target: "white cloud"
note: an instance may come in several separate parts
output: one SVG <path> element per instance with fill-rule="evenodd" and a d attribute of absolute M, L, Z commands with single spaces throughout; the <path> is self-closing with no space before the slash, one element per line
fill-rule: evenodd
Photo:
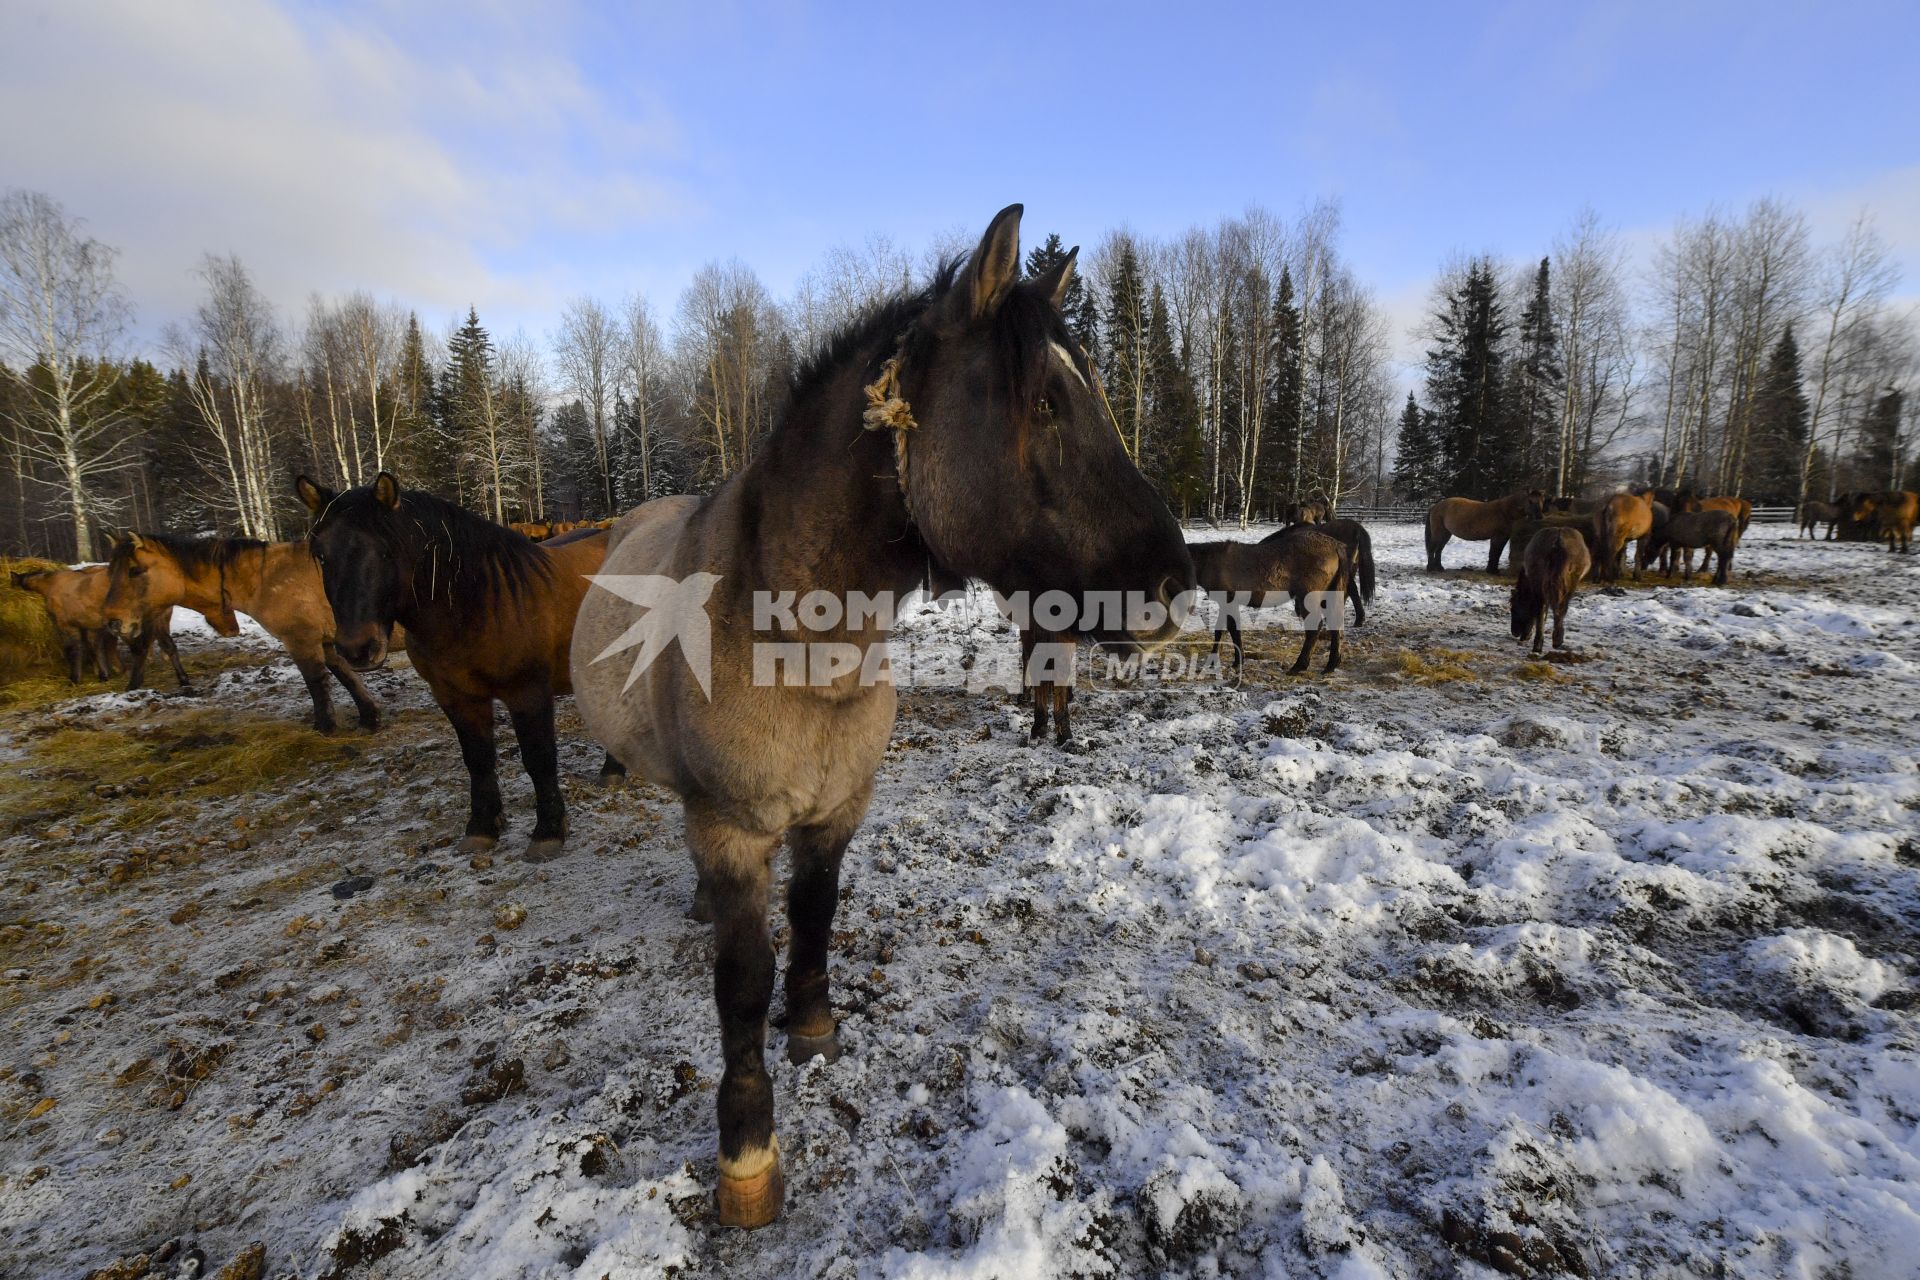
<path fill-rule="evenodd" d="M 556 236 L 594 236 L 683 216 L 692 202 L 668 177 L 680 137 L 666 113 L 653 105 L 609 101 L 554 44 L 561 16 L 543 11 L 539 28 L 509 12 L 449 11 L 426 23 L 413 11 L 419 48 L 410 48 L 364 17 L 301 16 L 270 3 L 239 0 L 112 1 L 8 8 L 0 35 L 0 120 L 12 122 L 0 144 L 0 182 L 48 191 L 121 252 L 120 271 L 148 333 L 191 308 L 198 292 L 192 273 L 204 252 L 238 252 L 276 304 L 297 310 L 309 293 L 365 288 L 419 307 L 430 324 L 476 301 L 521 314 L 550 312 L 579 281 L 544 268 Z"/>

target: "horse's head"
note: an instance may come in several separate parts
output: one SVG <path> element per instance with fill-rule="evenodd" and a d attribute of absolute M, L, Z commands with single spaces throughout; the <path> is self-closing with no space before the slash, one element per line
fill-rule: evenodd
<path fill-rule="evenodd" d="M 337 493 L 302 475 L 296 481 L 296 492 L 315 518 L 308 534 L 308 550 L 320 569 L 325 593 L 335 619 L 335 648 L 348 663 L 361 671 L 379 666 L 385 659 L 391 635 L 403 598 L 403 578 L 398 533 L 401 486 L 393 476 L 383 471 L 372 485 Z"/>
<path fill-rule="evenodd" d="M 934 558 L 951 573 L 983 580 L 1004 593 L 1066 591 L 1081 605 L 1092 592 L 1120 593 L 1169 612 L 1160 626 L 1094 626 L 1082 611 L 1080 633 L 1154 644 L 1176 632 L 1194 576 L 1180 528 L 1164 502 L 1135 466 L 1099 388 L 1094 368 L 1064 324 L 1060 307 L 1071 281 L 1077 249 L 1039 279 L 1019 279 L 1019 204 L 998 213 L 961 271 L 904 334 L 897 368 L 899 393 L 912 425 L 902 426 L 902 483 L 910 513 Z M 886 415 L 890 400 L 868 414 Z"/>
<path fill-rule="evenodd" d="M 172 550 L 158 539 L 130 531 L 116 541 L 108 560 L 108 582 L 103 611 L 107 629 L 116 636 L 128 639 L 138 638 L 145 618 L 157 608 L 180 601 L 186 593 L 187 575 Z"/>
<path fill-rule="evenodd" d="M 1545 514 L 1547 496 L 1542 488 L 1534 488 L 1525 491 L 1526 518 L 1538 520 Z"/>
<path fill-rule="evenodd" d="M 1869 491 L 1858 491 L 1850 495 L 1850 520 L 1857 525 L 1872 522 L 1878 506 L 1877 497 Z"/>

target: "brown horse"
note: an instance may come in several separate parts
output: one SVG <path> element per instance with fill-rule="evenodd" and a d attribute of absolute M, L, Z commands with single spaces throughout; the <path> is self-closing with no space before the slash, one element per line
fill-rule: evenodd
<path fill-rule="evenodd" d="M 1370 534 L 1359 520 L 1348 518 L 1325 519 L 1314 524 L 1314 531 L 1336 538 L 1346 544 L 1350 553 L 1353 569 L 1348 588 L 1348 598 L 1355 605 L 1357 625 L 1365 624 L 1365 606 L 1374 603 L 1377 575 Z M 1275 542 L 1287 536 L 1295 525 L 1262 538 L 1262 544 Z"/>
<path fill-rule="evenodd" d="M 1532 489 L 1487 502 L 1458 496 L 1435 502 L 1428 514 L 1426 528 L 1427 569 L 1431 572 L 1442 571 L 1441 552 L 1451 538 L 1490 542 L 1487 572 L 1498 574 L 1502 555 L 1516 527 L 1523 521 L 1539 517 L 1543 513 L 1545 496 L 1542 490 Z"/>
<path fill-rule="evenodd" d="M 1346 543 L 1306 526 L 1297 526 L 1261 543 L 1226 541 L 1187 544 L 1200 590 L 1233 599 L 1215 602 L 1220 606 L 1214 632 L 1214 652 L 1218 655 L 1223 635 L 1230 635 L 1236 651 L 1236 672 L 1244 666 L 1244 652 L 1236 611 L 1241 602 L 1255 608 L 1266 607 L 1277 595 L 1291 598 L 1297 617 L 1309 618 L 1309 596 L 1317 596 L 1315 625 L 1306 628 L 1302 646 L 1290 670 L 1295 675 L 1307 669 L 1319 632 L 1329 629 L 1329 615 L 1344 610 L 1343 600 L 1353 579 L 1352 554 Z M 1324 674 L 1339 667 L 1344 617 L 1333 618 Z M 1365 623 L 1364 608 L 1356 603 L 1357 623 Z"/>
<path fill-rule="evenodd" d="M 544 540 L 552 535 L 552 523 L 545 521 L 520 521 L 509 523 L 508 528 L 536 542 Z"/>
<path fill-rule="evenodd" d="M 315 729 L 328 734 L 336 729 L 328 673 L 349 693 L 363 729 L 377 729 L 380 708 L 334 648 L 334 619 L 305 543 L 131 533 L 118 540 L 109 559 L 109 585 L 105 609 L 108 628 L 129 641 L 146 632 L 145 620 L 155 609 L 182 605 L 204 613 L 219 635 L 231 637 L 240 633 L 236 612 L 251 616 L 280 643 L 297 667 L 313 703 Z"/>
<path fill-rule="evenodd" d="M 1173 516 L 1132 463 L 1095 389 L 1094 369 L 1067 329 L 1058 304 L 1072 276 L 1073 253 L 1038 280 L 1020 279 L 1017 205 L 999 213 L 964 267 L 946 266 L 929 287 L 885 302 L 830 340 L 794 378 L 783 419 L 744 467 L 706 498 L 664 498 L 643 505 L 616 525 L 601 583 L 657 587 L 672 598 L 642 615 L 611 590 L 593 591 L 582 605 L 571 661 L 584 723 L 617 759 L 684 798 L 688 843 L 715 921 L 715 986 L 725 1067 L 716 1096 L 720 1135 L 719 1222 L 751 1228 L 776 1218 L 784 1195 L 764 1039 L 776 965 L 767 920 L 771 859 L 788 836 L 793 858 L 788 891 L 787 1050 L 790 1060 L 839 1054 L 826 967 L 843 855 L 866 810 L 894 719 L 896 695 L 883 670 L 890 619 L 854 609 L 806 633 L 757 608 L 770 595 L 905 596 L 935 567 L 1006 593 L 1064 591 L 1078 600 L 1113 591 L 1145 603 L 1121 625 L 1079 626 L 1091 638 L 1158 644 L 1178 633 L 1177 599 L 1191 589 L 1192 569 Z M 855 664 L 789 683 L 758 669 L 763 651 L 799 649 Z M 680 652 L 651 661 L 676 636 Z"/>
<path fill-rule="evenodd" d="M 1552 644 L 1555 650 L 1565 649 L 1565 617 L 1571 598 L 1592 565 L 1586 541 L 1578 530 L 1570 528 L 1542 528 L 1533 533 L 1516 559 L 1517 577 L 1510 598 L 1510 619 L 1513 638 L 1523 640 L 1531 636 L 1531 652 L 1537 656 L 1543 650 L 1544 615 L 1550 608 L 1553 614 Z"/>
<path fill-rule="evenodd" d="M 67 661 L 70 683 L 80 683 L 83 660 L 90 658 L 99 679 L 106 680 L 119 669 L 114 635 L 109 631 L 105 609 L 109 585 L 107 568 L 94 564 L 78 570 L 64 569 L 13 573 L 14 586 L 42 597 Z M 171 632 L 173 607 L 163 606 L 152 610 L 138 636 L 129 638 L 128 690 L 141 688 L 150 650 L 156 642 L 167 657 L 181 689 L 191 688 Z"/>
<path fill-rule="evenodd" d="M 566 830 L 564 800 L 558 781 L 553 699 L 572 690 L 567 658 L 576 612 L 607 547 L 603 532 L 539 543 L 422 491 L 403 491 L 395 477 L 383 471 L 372 485 L 337 493 L 301 476 L 295 491 L 315 517 L 308 539 L 338 628 L 338 651 L 347 662 L 364 671 L 383 662 L 397 624 L 405 627 L 409 657 L 454 728 L 470 778 L 470 815 L 456 852 L 475 855 L 492 849 L 503 829 L 503 807 L 496 773 L 494 702 L 506 704 L 536 797 L 536 821 L 525 856 L 531 861 L 546 861 L 562 852 Z"/>
<path fill-rule="evenodd" d="M 1739 540 L 1737 518 L 1730 512 L 1723 510 L 1670 512 L 1644 546 L 1649 548 L 1639 558 L 1642 568 L 1656 554 L 1676 553 L 1681 562 L 1683 582 L 1691 580 L 1693 551 L 1700 550 L 1718 559 L 1712 583 L 1724 586 L 1728 580 L 1731 560 Z M 1669 558 L 1665 572 L 1670 578 L 1673 568 Z"/>
<path fill-rule="evenodd" d="M 1594 519 L 1599 545 L 1595 566 L 1595 578 L 1604 581 L 1616 581 L 1624 564 L 1626 547 L 1629 542 L 1644 542 L 1652 532 L 1654 520 L 1653 502 L 1643 495 L 1620 493 L 1611 496 L 1596 509 Z M 1639 561 L 1637 557 L 1633 576 L 1639 576 Z"/>
<path fill-rule="evenodd" d="M 1570 530 L 1580 537 L 1586 550 L 1587 576 L 1592 577 L 1599 562 L 1604 541 L 1599 508 L 1586 511 L 1549 510 L 1537 519 L 1523 522 L 1514 530 L 1513 545 L 1518 549 L 1510 561 L 1510 566 L 1517 576 L 1520 563 L 1519 554 L 1541 530 Z"/>
<path fill-rule="evenodd" d="M 1281 519 L 1284 524 L 1316 524 L 1325 522 L 1330 514 L 1328 504 L 1323 500 L 1304 500 L 1288 503 L 1283 507 Z"/>
<path fill-rule="evenodd" d="M 1735 517 L 1738 534 L 1743 536 L 1750 525 L 1752 510 L 1752 502 L 1743 498 L 1731 496 L 1700 497 L 1690 494 L 1684 494 L 1679 497 L 1677 509 L 1682 512 L 1692 512 L 1721 510 Z"/>
<path fill-rule="evenodd" d="M 1809 500 L 1802 505 L 1799 520 L 1801 537 L 1816 538 L 1816 526 L 1822 523 L 1827 525 L 1825 540 L 1835 540 L 1837 526 L 1842 516 L 1842 509 L 1838 504 Z"/>
<path fill-rule="evenodd" d="M 1871 527 L 1875 541 L 1885 537 L 1889 552 L 1910 552 L 1910 540 L 1920 506 L 1920 495 L 1912 491 L 1883 491 L 1876 493 L 1861 493 L 1854 495 L 1851 514 L 1854 524 Z"/>

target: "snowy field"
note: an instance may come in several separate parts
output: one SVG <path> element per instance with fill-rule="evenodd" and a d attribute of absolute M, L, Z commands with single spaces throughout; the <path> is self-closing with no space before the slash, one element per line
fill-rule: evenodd
<path fill-rule="evenodd" d="M 116 829 L 112 781 L 70 812 L 27 813 L 0 830 L 0 1275 L 66 1277 L 166 1247 L 212 1271 L 261 1241 L 268 1277 L 598 1277 L 1613 1276 L 1911 1278 L 1920 1264 L 1920 560 L 1755 527 L 1737 556 L 1734 583 L 1583 592 L 1568 621 L 1577 661 L 1534 665 L 1506 632 L 1506 587 L 1472 571 L 1426 576 L 1415 528 L 1380 527 L 1381 594 L 1334 677 L 1287 677 L 1297 635 L 1258 638 L 1243 688 L 1081 692 L 1072 750 L 1026 744 L 1024 711 L 1002 697 L 911 691 L 848 868 L 833 962 L 845 1059 L 789 1068 L 776 1032 L 770 1056 L 790 1197 L 782 1221 L 752 1235 L 712 1226 L 718 1042 L 707 931 L 683 918 L 693 888 L 675 808 L 662 792 L 592 788 L 599 757 L 564 707 L 562 758 L 574 830 L 566 857 L 536 868 L 511 857 L 531 822 L 531 792 L 506 740 L 501 772 L 514 829 L 491 866 L 451 858 L 467 797 L 452 734 L 404 664 L 369 680 L 394 722 L 267 791 L 182 803 L 146 826 Z M 225 672 L 205 696 L 104 695 L 0 717 L 0 760 L 22 771 L 62 726 L 115 724 L 169 752 L 179 717 L 213 707 L 235 728 L 308 714 L 298 676 L 263 647 L 263 667 Z M 919 647 L 996 653 L 1014 642 L 989 623 L 925 614 L 905 630 Z M 1454 544 L 1449 566 L 1484 564 L 1484 546 Z M 185 638 L 189 667 L 219 642 Z"/>

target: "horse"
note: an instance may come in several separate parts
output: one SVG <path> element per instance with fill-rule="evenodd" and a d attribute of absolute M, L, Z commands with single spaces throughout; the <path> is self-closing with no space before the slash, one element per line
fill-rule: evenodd
<path fill-rule="evenodd" d="M 1360 521 L 1349 518 L 1327 519 L 1314 525 L 1314 530 L 1338 539 L 1347 545 L 1352 558 L 1354 572 L 1348 584 L 1347 598 L 1355 604 L 1357 625 L 1365 624 L 1365 606 L 1373 603 L 1376 585 L 1376 567 L 1369 533 Z M 1266 536 L 1261 541 L 1262 545 L 1280 540 L 1299 526 L 1291 526 Z"/>
<path fill-rule="evenodd" d="M 1604 544 L 1600 508 L 1585 511 L 1547 510 L 1539 518 L 1522 522 L 1514 531 L 1512 542 L 1517 549 L 1524 549 L 1540 531 L 1570 530 L 1579 536 L 1586 551 L 1586 576 L 1592 577 L 1599 562 Z M 1519 570 L 1519 555 L 1518 551 L 1510 560 L 1510 565 L 1517 577 Z"/>
<path fill-rule="evenodd" d="M 1657 538 L 1649 537 L 1653 552 L 1678 551 L 1682 564 L 1682 581 L 1690 581 L 1692 572 L 1692 551 L 1699 549 L 1718 558 L 1713 579 L 1714 585 L 1725 585 L 1728 579 L 1731 560 L 1739 539 L 1737 516 L 1726 510 L 1671 511 L 1658 531 Z M 1641 563 L 1643 567 L 1651 558 L 1651 552 L 1642 552 Z M 1670 561 L 1664 573 L 1670 577 L 1672 570 Z"/>
<path fill-rule="evenodd" d="M 1851 516 L 1856 525 L 1871 526 L 1873 540 L 1886 539 L 1889 552 L 1910 553 L 1910 541 L 1920 503 L 1920 495 L 1912 491 L 1897 490 L 1874 493 L 1860 493 L 1853 496 Z"/>
<path fill-rule="evenodd" d="M 1825 540 L 1835 540 L 1837 526 L 1842 517 L 1842 510 L 1838 504 L 1809 500 L 1803 504 L 1799 518 L 1800 535 L 1809 538 L 1816 537 L 1816 525 L 1823 523 L 1827 525 Z"/>
<path fill-rule="evenodd" d="M 109 584 L 105 612 L 109 629 L 129 642 L 146 632 L 145 619 L 158 607 L 183 606 L 203 612 L 218 635 L 229 638 L 240 634 L 236 611 L 251 616 L 279 642 L 297 666 L 313 704 L 315 730 L 331 734 L 336 728 L 328 675 L 338 681 L 354 703 L 361 728 L 371 731 L 379 728 L 379 707 L 334 648 L 334 620 L 305 543 L 130 532 L 116 542 L 108 562 Z"/>
<path fill-rule="evenodd" d="M 95 564 L 84 568 L 13 572 L 14 587 L 39 595 L 45 604 L 67 663 L 70 683 L 80 684 L 83 661 L 90 658 L 98 678 L 105 681 L 118 672 L 117 647 L 104 612 L 109 588 L 107 568 Z M 129 639 L 128 690 L 142 688 L 149 653 L 156 642 L 168 659 L 181 690 L 192 687 L 171 634 L 172 607 L 164 606 L 152 610 L 138 636 Z"/>
<path fill-rule="evenodd" d="M 1580 581 L 1587 575 L 1592 564 L 1586 541 L 1577 529 L 1548 527 L 1533 532 L 1517 559 L 1517 578 L 1510 597 L 1510 618 L 1512 635 L 1517 641 L 1531 637 L 1531 652 L 1536 656 L 1542 653 L 1545 614 L 1550 608 L 1553 614 L 1552 646 L 1556 650 L 1566 649 L 1564 627 L 1567 609 Z"/>
<path fill-rule="evenodd" d="M 1267 606 L 1270 596 L 1283 594 L 1292 599 L 1297 617 L 1309 618 L 1308 595 L 1322 594 L 1322 615 L 1306 628 L 1302 646 L 1289 672 L 1298 674 L 1306 670 L 1320 631 L 1329 629 L 1325 609 L 1342 610 L 1353 577 L 1352 554 L 1346 543 L 1306 526 L 1299 526 L 1258 544 L 1232 541 L 1188 543 L 1198 585 L 1205 592 L 1245 597 L 1254 608 Z M 1214 653 L 1218 655 L 1223 634 L 1230 634 L 1236 653 L 1236 672 L 1244 667 L 1244 653 L 1235 608 L 1223 603 L 1214 628 Z M 1334 619 L 1323 675 L 1339 667 L 1343 617 Z M 1358 607 L 1356 623 L 1364 623 L 1364 607 Z M 1331 593 L 1330 607 L 1324 593 Z"/>
<path fill-rule="evenodd" d="M 1593 573 L 1598 580 L 1616 581 L 1624 562 L 1627 542 L 1644 542 L 1651 533 L 1653 525 L 1653 503 L 1643 495 L 1620 493 L 1611 496 L 1597 508 L 1594 517 L 1599 546 Z M 1634 574 L 1637 580 L 1640 567 L 1637 555 Z"/>
<path fill-rule="evenodd" d="M 1282 523 L 1289 525 L 1324 523 L 1329 517 L 1329 506 L 1324 500 L 1307 500 L 1287 503 L 1282 510 Z"/>
<path fill-rule="evenodd" d="M 602 580 L 675 583 L 676 607 L 640 618 L 610 590 L 592 591 L 582 605 L 571 652 L 578 707 L 589 732 L 621 762 L 683 798 L 689 845 L 715 929 L 715 991 L 725 1063 L 716 1098 L 719 1128 L 718 1221 L 753 1228 L 777 1218 L 785 1195 L 764 1048 L 775 961 L 767 920 L 771 860 L 786 835 L 794 858 L 788 892 L 787 1057 L 839 1056 L 826 966 L 843 856 L 866 811 L 894 719 L 896 696 L 885 669 L 890 618 L 851 608 L 795 645 L 796 625 L 758 609 L 769 596 L 905 597 L 933 566 L 952 576 L 980 579 L 1002 593 L 1066 591 L 1079 600 L 1116 593 L 1139 605 L 1117 621 L 1106 609 L 1072 624 L 1086 636 L 1153 648 L 1177 635 L 1193 573 L 1176 519 L 1132 462 L 1060 309 L 1077 253 L 1032 281 L 1019 278 L 1019 204 L 998 213 L 969 257 L 943 265 L 928 286 L 884 300 L 837 333 L 793 374 L 782 419 L 747 464 L 705 498 L 675 497 L 644 503 L 615 526 Z M 756 668 L 764 652 L 796 649 L 823 656 L 817 677 L 783 682 Z M 679 636 L 683 660 L 623 659 L 636 627 Z"/>
<path fill-rule="evenodd" d="M 1427 516 L 1426 539 L 1429 573 L 1442 571 L 1441 552 L 1451 538 L 1490 542 L 1487 572 L 1498 573 L 1502 554 L 1510 539 L 1513 529 L 1522 521 L 1540 516 L 1544 509 L 1545 494 L 1540 489 L 1534 489 L 1489 501 L 1458 497 L 1445 498 L 1432 505 Z"/>
<path fill-rule="evenodd" d="M 1718 510 L 1725 511 L 1735 517 L 1740 535 L 1744 536 L 1751 522 L 1752 504 L 1748 499 L 1732 496 L 1716 496 L 1703 498 L 1690 494 L 1681 494 L 1678 499 L 1677 511 L 1692 512 Z"/>
<path fill-rule="evenodd" d="M 552 535 L 552 523 L 547 521 L 518 521 L 509 523 L 509 528 L 535 542 L 543 541 Z"/>
<path fill-rule="evenodd" d="M 409 657 L 454 729 L 470 781 L 469 816 L 455 853 L 475 856 L 492 850 L 505 825 L 496 769 L 494 702 L 506 704 L 536 799 L 536 821 L 524 857 L 531 862 L 549 861 L 564 851 L 565 803 L 559 784 L 554 718 L 554 697 L 572 691 L 567 655 L 580 602 L 605 554 L 607 537 L 601 532 L 537 543 L 436 496 L 403 487 L 384 470 L 368 485 L 338 493 L 300 475 L 295 490 L 314 518 L 308 543 L 338 628 L 338 652 L 361 671 L 383 663 L 397 625 L 405 627 Z"/>

